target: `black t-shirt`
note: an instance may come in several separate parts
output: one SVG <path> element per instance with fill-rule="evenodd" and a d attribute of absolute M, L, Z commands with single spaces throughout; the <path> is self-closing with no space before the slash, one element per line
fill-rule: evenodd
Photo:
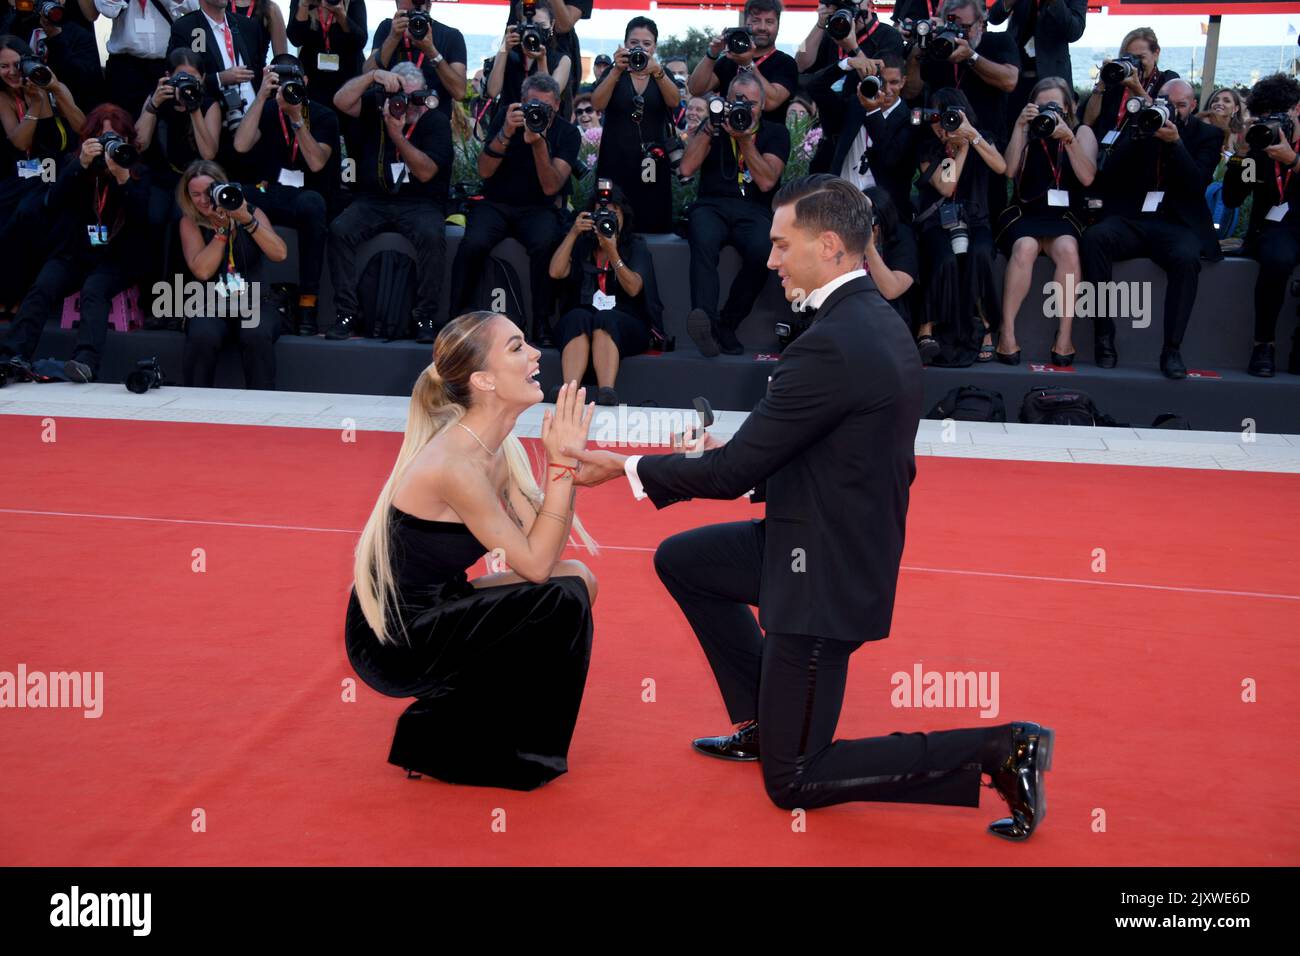
<path fill-rule="evenodd" d="M 791 98 L 798 90 L 799 73 L 797 65 L 793 57 L 774 47 L 769 53 L 753 58 L 758 70 L 769 84 L 779 84 L 789 91 Z M 718 81 L 718 94 L 725 96 L 730 83 L 735 77 L 739 69 L 736 62 L 725 56 L 715 62 L 714 71 Z M 764 114 L 765 118 L 784 122 L 790 100 L 788 97 L 783 104 L 775 109 L 765 109 Z"/>
<path fill-rule="evenodd" d="M 452 101 L 440 79 L 437 67 L 431 62 L 432 58 L 416 45 L 408 33 L 398 44 L 391 62 L 379 65 L 386 70 L 399 63 L 407 61 L 416 63 L 424 74 L 428 88 L 436 92 L 439 98 L 438 111 L 450 120 Z M 449 63 L 466 64 L 466 47 L 463 34 L 459 30 L 432 19 L 429 35 L 436 50 Z M 383 20 L 376 30 L 372 43 L 372 52 L 378 54 L 392 30 L 392 18 Z"/>
<path fill-rule="evenodd" d="M 283 169 L 303 172 L 303 187 L 325 194 L 329 193 L 338 180 L 339 150 L 339 125 L 337 115 L 333 110 L 309 100 L 303 107 L 310 110 L 305 117 L 307 126 L 313 138 L 318 142 L 331 148 L 331 156 L 320 172 L 313 172 L 308 165 L 287 117 L 283 116 L 277 102 L 273 100 L 263 106 L 259 120 L 260 137 L 252 152 L 251 163 L 254 181 L 278 182 Z"/>
<path fill-rule="evenodd" d="M 901 33 L 894 27 L 878 19 L 873 24 L 858 34 L 858 44 L 862 51 L 868 58 L 877 59 L 885 52 L 893 53 L 900 57 L 904 55 L 905 46 Z M 813 63 L 805 73 L 813 73 L 833 64 L 846 53 L 828 33 L 823 32 L 823 36 Z"/>
<path fill-rule="evenodd" d="M 915 234 L 910 226 L 900 222 L 895 227 L 889 239 L 885 241 L 879 251 L 886 265 L 892 270 L 904 272 L 912 277 L 914 282 L 918 280 L 920 273 L 919 254 Z"/>
<path fill-rule="evenodd" d="M 452 167 L 452 138 L 449 120 L 438 111 L 427 110 L 412 129 L 403 124 L 410 143 L 430 157 L 437 166 L 437 173 L 428 183 L 421 183 L 406 171 L 398 170 L 403 180 L 398 184 L 394 183 L 393 164 L 402 162 L 395 144 L 389 136 L 382 114 L 386 94 L 373 89 L 362 96 L 360 113 L 355 126 L 355 136 L 349 142 L 357 147 L 357 192 L 362 195 L 410 200 L 431 200 L 444 204 L 448 196 Z"/>
<path fill-rule="evenodd" d="M 575 23 L 567 34 L 555 34 L 555 55 L 558 62 L 558 56 L 566 54 L 570 57 L 571 68 L 569 80 L 561 106 L 567 110 L 572 95 L 576 93 L 581 83 L 582 65 L 580 45 L 578 34 L 578 23 Z M 567 0 L 565 6 L 572 6 L 580 10 L 580 19 L 590 19 L 595 0 Z M 508 25 L 521 21 L 515 12 L 515 8 L 512 4 L 507 21 Z"/>
<path fill-rule="evenodd" d="M 699 198 L 745 198 L 769 209 L 779 183 L 771 191 L 761 192 L 753 181 L 741 183 L 749 174 L 740 164 L 739 145 L 725 132 L 713 137 L 712 145 L 700 168 Z M 758 153 L 775 155 L 784 162 L 788 160 L 790 145 L 789 131 L 784 123 L 768 118 L 766 114 L 759 124 L 755 143 Z"/>
<path fill-rule="evenodd" d="M 505 154 L 494 173 L 483 182 L 483 195 L 490 201 L 519 206 L 552 205 L 555 197 L 546 195 L 539 180 L 531 145 L 524 142 L 525 128 L 519 128 L 503 151 L 495 137 L 504 125 L 506 110 L 497 110 L 488 131 L 487 146 Z M 576 127 L 557 115 L 545 135 L 552 159 L 567 162 L 571 167 L 575 166 L 581 142 L 581 136 Z"/>
<path fill-rule="evenodd" d="M 930 96 L 938 89 L 957 88 L 968 98 L 977 118 L 975 125 L 990 132 L 992 141 L 1001 149 L 1005 147 L 1008 138 L 1006 108 L 1007 93 L 985 82 L 968 60 L 958 64 L 928 59 L 925 54 L 918 54 L 922 57 L 921 72 Z M 1020 54 L 1014 38 L 1003 32 L 991 33 L 986 30 L 975 50 L 981 57 L 998 64 L 1020 66 Z"/>
<path fill-rule="evenodd" d="M 192 113 L 174 108 L 174 101 L 165 104 L 157 110 L 157 120 L 151 147 L 145 158 L 155 173 L 154 182 L 174 182 L 190 163 L 202 158 L 198 152 L 191 119 L 191 115 L 201 122 L 209 109 L 216 103 L 215 99 L 205 93 L 198 109 Z M 222 131 L 221 136 L 222 140 L 230 140 L 230 135 Z"/>

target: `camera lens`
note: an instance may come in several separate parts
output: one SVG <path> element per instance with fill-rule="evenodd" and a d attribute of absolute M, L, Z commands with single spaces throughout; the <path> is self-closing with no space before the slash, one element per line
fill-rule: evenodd
<path fill-rule="evenodd" d="M 752 48 L 752 38 L 748 32 L 740 28 L 734 28 L 726 33 L 726 44 L 728 49 L 732 54 L 739 55 L 749 52 Z"/>
<path fill-rule="evenodd" d="M 731 129 L 737 132 L 747 132 L 753 124 L 754 118 L 753 112 L 749 105 L 744 103 L 733 103 L 727 115 L 727 122 Z"/>
<path fill-rule="evenodd" d="M 1031 137 L 1041 139 L 1050 138 L 1055 131 L 1057 123 L 1057 117 L 1054 111 L 1043 111 L 1031 119 L 1028 125 Z"/>
<path fill-rule="evenodd" d="M 872 99 L 876 97 L 880 94 L 882 88 L 880 78 L 874 75 L 865 77 L 861 80 L 858 89 L 860 94 L 867 99 Z"/>
<path fill-rule="evenodd" d="M 634 72 L 642 72 L 648 67 L 649 57 L 645 50 L 640 48 L 635 48 L 629 51 L 628 56 L 629 69 Z"/>
<path fill-rule="evenodd" d="M 212 183 L 209 194 L 213 205 L 231 211 L 238 209 L 243 202 L 243 195 L 242 188 L 236 183 Z"/>
<path fill-rule="evenodd" d="M 853 14 L 846 10 L 837 10 L 828 20 L 824 31 L 834 39 L 839 40 L 846 38 L 851 33 L 853 26 Z"/>

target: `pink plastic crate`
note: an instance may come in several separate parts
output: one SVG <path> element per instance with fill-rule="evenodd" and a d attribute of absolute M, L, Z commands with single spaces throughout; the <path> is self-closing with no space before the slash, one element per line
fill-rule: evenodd
<path fill-rule="evenodd" d="M 143 317 L 138 304 L 139 293 L 137 288 L 132 287 L 115 296 L 110 308 L 109 323 L 115 330 L 123 332 L 143 328 Z M 72 328 L 80 318 L 80 292 L 65 299 L 61 322 L 61 328 Z"/>

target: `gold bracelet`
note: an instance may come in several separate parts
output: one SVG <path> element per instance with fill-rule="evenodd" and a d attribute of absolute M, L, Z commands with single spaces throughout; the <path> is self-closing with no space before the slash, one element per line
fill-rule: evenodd
<path fill-rule="evenodd" d="M 539 510 L 538 515 L 545 515 L 556 519 L 567 524 L 569 519 L 552 512 L 544 510 Z"/>

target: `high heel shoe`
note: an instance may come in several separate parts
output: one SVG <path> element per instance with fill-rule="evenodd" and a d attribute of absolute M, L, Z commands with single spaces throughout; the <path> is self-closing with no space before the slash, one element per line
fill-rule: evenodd
<path fill-rule="evenodd" d="M 1010 365 L 1020 365 L 1022 350 L 1018 349 L 1012 353 L 1004 353 L 995 351 L 995 356 L 1000 363 Z"/>
<path fill-rule="evenodd" d="M 1051 365 L 1058 367 L 1069 367 L 1073 365 L 1075 353 L 1063 354 L 1059 353 L 1051 349 L 1050 354 Z"/>

